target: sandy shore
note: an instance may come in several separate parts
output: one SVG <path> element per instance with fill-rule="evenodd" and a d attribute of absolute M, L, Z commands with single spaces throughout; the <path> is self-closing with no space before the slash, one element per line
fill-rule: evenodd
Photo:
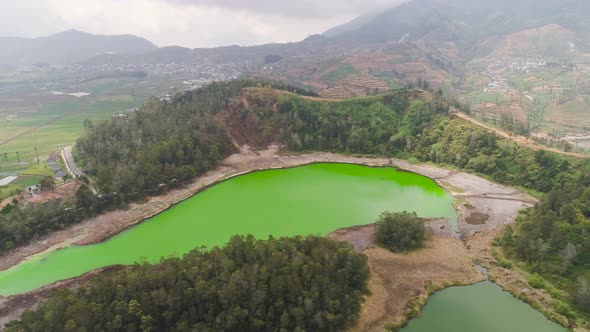
<path fill-rule="evenodd" d="M 447 251 L 435 250 L 440 245 L 452 248 L 447 254 L 452 255 L 461 239 L 471 238 L 472 234 L 489 231 L 512 222 L 520 209 L 532 206 L 536 200 L 529 195 L 509 187 L 497 184 L 477 176 L 462 172 L 451 171 L 430 165 L 415 165 L 402 160 L 386 158 L 366 158 L 327 153 L 317 153 L 288 156 L 278 155 L 278 147 L 274 146 L 266 150 L 254 152 L 246 148 L 239 153 L 228 157 L 215 169 L 200 177 L 190 184 L 181 189 L 174 190 L 164 195 L 149 198 L 146 202 L 131 204 L 128 209 L 109 212 L 47 236 L 39 241 L 0 256 L 0 270 L 7 269 L 32 256 L 72 245 L 84 245 L 103 241 L 163 211 L 171 206 L 189 198 L 200 191 L 220 181 L 239 175 L 258 170 L 284 168 L 322 162 L 349 163 L 371 166 L 389 166 L 416 173 L 433 179 L 452 194 L 456 199 L 456 208 L 458 212 L 458 233 L 451 232 L 449 226 L 440 221 L 434 229 L 438 229 L 432 248 L 432 254 Z M 46 288 L 29 293 L 0 299 L 0 326 L 10 318 L 18 318 L 23 311 L 39 301 L 47 293 Z M 472 268 L 464 275 L 466 262 L 474 259 L 469 255 L 470 259 L 460 261 L 463 266 L 457 268 L 464 280 L 473 280 Z M 470 224 L 471 215 L 485 216 L 486 221 L 482 224 Z M 372 270 L 378 271 L 379 261 L 370 260 Z M 439 257 L 438 264 L 444 260 L 456 260 L 456 257 Z M 424 279 L 438 280 L 436 275 L 424 275 Z M 450 274 L 454 282 L 457 274 Z M 34 301 L 27 301 L 23 299 L 37 299 Z M 380 255 L 377 249 L 375 257 Z M 372 281 L 376 285 L 380 282 Z M 372 275 L 381 274 L 377 272 Z"/>

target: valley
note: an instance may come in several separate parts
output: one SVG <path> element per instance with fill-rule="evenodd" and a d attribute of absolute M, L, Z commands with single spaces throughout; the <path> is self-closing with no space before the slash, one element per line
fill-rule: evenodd
<path fill-rule="evenodd" d="M 152 1 L 135 14 L 145 20 L 108 25 L 112 35 L 87 33 L 74 29 L 35 38 L 31 32 L 0 38 L 0 329 L 10 332 L 39 331 L 458 331 L 590 331 L 590 34 L 590 4 L 576 0 L 415 0 L 388 4 L 363 2 L 367 12 L 358 16 L 359 5 L 347 0 L 331 7 L 328 3 L 216 4 L 214 10 L 206 3 Z M 302 32 L 329 20 L 332 28 L 296 41 L 280 35 L 278 28 L 295 23 Z M 160 44 L 172 30 L 192 47 L 159 46 L 138 35 L 155 37 Z M 231 19 L 223 27 L 203 28 L 222 14 Z M 333 24 L 353 11 L 356 18 L 335 28 Z M 217 35 L 213 49 L 198 46 Z M 144 34 L 118 34 L 126 26 Z M 79 20 L 105 24 L 101 19 L 79 16 Z M 173 26 L 164 19 L 175 12 Z M 91 8 L 81 3 L 79 15 Z M 242 38 L 238 46 L 226 42 Z"/>

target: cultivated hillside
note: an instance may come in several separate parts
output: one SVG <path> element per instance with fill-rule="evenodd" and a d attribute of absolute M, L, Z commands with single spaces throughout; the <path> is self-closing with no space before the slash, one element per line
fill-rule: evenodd
<path fill-rule="evenodd" d="M 410 40 L 430 39 L 434 41 L 455 41 L 465 47 L 492 37 L 540 27 L 549 24 L 558 24 L 575 31 L 586 32 L 590 26 L 590 22 L 588 14 L 590 10 L 590 3 L 584 1 L 570 0 L 563 1 L 551 0 L 543 0 L 539 1 L 529 0 L 512 1 L 508 0 L 488 1 L 456 0 L 414 0 L 388 10 L 360 24 L 358 19 L 336 29 L 343 32 L 338 34 L 331 30 L 329 34 L 334 38 L 353 40 L 359 43 L 397 41 L 403 38 Z M 350 29 L 350 25 L 357 28 Z"/>

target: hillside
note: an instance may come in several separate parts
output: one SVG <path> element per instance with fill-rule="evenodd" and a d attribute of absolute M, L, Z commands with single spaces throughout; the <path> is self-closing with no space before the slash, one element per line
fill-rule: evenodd
<path fill-rule="evenodd" d="M 577 31 L 587 31 L 590 24 L 587 16 L 590 6 L 587 2 L 572 0 L 563 1 L 549 0 L 536 1 L 530 0 L 513 1 L 505 0 L 493 1 L 445 0 L 414 0 L 388 10 L 369 19 L 356 20 L 328 32 L 335 38 L 354 40 L 359 43 L 397 41 L 403 38 L 414 41 L 424 39 L 437 42 L 454 41 L 466 47 L 491 37 L 543 26 L 549 24 L 559 24 Z"/>
<path fill-rule="evenodd" d="M 103 53 L 124 54 L 135 54 L 147 52 L 158 48 L 154 44 L 142 38 L 131 35 L 119 35 L 113 36 L 95 35 L 75 30 L 71 30 L 48 36 L 30 39 L 28 38 L 0 37 L 0 64 L 23 65 L 39 63 L 58 64 L 64 64 L 75 63 Z"/>
<path fill-rule="evenodd" d="M 558 149 L 586 153 L 590 150 L 590 129 L 586 120 L 590 115 L 589 97 L 590 85 L 587 74 L 590 67 L 590 26 L 589 3 L 580 1 L 532 0 L 519 1 L 415 0 L 381 12 L 359 17 L 349 23 L 326 31 L 325 45 L 329 45 L 332 49 L 299 59 L 280 52 L 284 59 L 270 70 L 261 71 L 262 76 L 305 86 L 328 98 L 347 98 L 372 94 L 425 81 L 431 87 L 470 105 L 478 120 L 516 134 L 530 135 L 539 142 Z"/>

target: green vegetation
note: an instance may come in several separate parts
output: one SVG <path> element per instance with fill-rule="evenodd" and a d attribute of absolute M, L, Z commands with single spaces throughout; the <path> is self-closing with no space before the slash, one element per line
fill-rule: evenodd
<path fill-rule="evenodd" d="M 360 98 L 342 102 L 325 103 L 294 96 L 268 100 L 256 99 L 251 102 L 257 107 L 238 111 L 232 115 L 258 124 L 254 131 L 268 142 L 279 141 L 286 143 L 291 151 L 327 151 L 354 154 L 368 154 L 407 158 L 414 157 L 421 162 L 432 162 L 485 175 L 499 182 L 523 187 L 545 193 L 551 191 L 558 173 L 573 173 L 585 168 L 588 162 L 523 148 L 508 140 L 500 140 L 492 133 L 458 119 L 451 118 L 448 114 L 449 106 L 446 100 L 436 96 L 429 102 L 420 101 L 416 90 L 400 90 L 376 97 Z M 279 113 L 270 111 L 277 102 Z"/>
<path fill-rule="evenodd" d="M 46 163 L 35 163 L 24 169 L 16 170 L 6 173 L 11 175 L 17 172 L 19 173 L 19 178 L 5 186 L 0 186 L 0 200 L 10 197 L 21 192 L 27 187 L 39 184 L 42 180 L 48 176 L 52 176 L 53 174 Z M 0 179 L 4 177 L 4 175 L 0 175 Z M 0 252 L 1 250 L 1 242 L 0 244 Z"/>
<path fill-rule="evenodd" d="M 323 151 L 414 158 L 422 162 L 432 162 L 481 174 L 499 182 L 547 194 L 535 208 L 524 213 L 509 235 L 503 237 L 502 245 L 508 256 L 524 262 L 526 269 L 537 273 L 565 294 L 562 299 L 579 313 L 589 311 L 590 221 L 590 162 L 521 147 L 511 141 L 498 139 L 494 134 L 448 115 L 449 103 L 435 94 L 430 101 L 420 100 L 420 92 L 415 90 L 400 90 L 379 96 L 327 103 L 288 94 L 249 96 L 249 108 L 231 103 L 243 88 L 257 83 L 240 81 L 226 84 L 218 84 L 177 96 L 170 105 L 152 101 L 127 121 L 113 120 L 91 129 L 79 143 L 80 154 L 86 167 L 96 179 L 97 188 L 105 194 L 98 204 L 95 197 L 88 201 L 92 211 L 161 191 L 163 187 L 175 186 L 213 166 L 218 160 L 232 151 L 225 129 L 233 123 L 248 123 L 257 140 L 264 142 L 283 142 L 290 151 Z M 225 110 L 228 105 L 234 106 L 226 115 L 226 127 L 214 120 L 215 115 Z M 13 223 L 0 227 L 1 231 L 15 239 Z M 24 243 L 32 233 L 25 232 L 18 243 Z M 6 243 L 4 235 L 0 235 L 0 243 Z M 40 225 L 40 233 L 48 231 Z"/>
<path fill-rule="evenodd" d="M 7 153 L 9 158 L 1 163 L 0 168 L 4 163 L 13 164 L 18 162 L 16 152 L 20 153 L 21 162 L 30 162 L 36 160 L 35 147 L 37 147 L 40 156 L 46 156 L 75 141 L 84 131 L 84 120 L 90 120 L 96 123 L 110 119 L 112 114 L 124 112 L 135 104 L 133 100 L 113 99 L 106 99 L 100 96 L 99 100 L 92 102 L 81 99 L 50 103 L 43 106 L 39 111 L 11 121 L 0 122 L 0 142 L 31 130 L 47 122 L 47 125 L 34 130 L 15 140 L 0 146 L 0 153 Z"/>
<path fill-rule="evenodd" d="M 448 104 L 442 99 L 436 97 L 430 102 L 418 101 L 413 90 L 401 90 L 376 97 L 364 98 L 335 103 L 323 103 L 295 97 L 280 102 L 278 113 L 269 112 L 276 100 L 257 101 L 257 109 L 241 110 L 240 117 L 252 117 L 260 126 L 257 132 L 274 133 L 269 128 L 283 128 L 278 137 L 270 135 L 266 139 L 285 142 L 292 151 L 310 150 L 369 154 L 407 158 L 414 157 L 422 162 L 432 162 L 478 173 L 502 183 L 518 186 L 544 194 L 545 198 L 533 209 L 525 213 L 519 220 L 514 230 L 515 238 L 504 245 L 507 250 L 528 264 L 526 268 L 552 280 L 557 288 L 571 294 L 563 298 L 564 302 L 575 304 L 576 310 L 588 310 L 587 288 L 590 280 L 590 272 L 587 267 L 590 257 L 590 161 L 520 147 L 511 141 L 498 139 L 495 135 L 473 125 L 448 117 Z M 566 261 L 572 266 L 567 274 L 563 274 L 564 251 L 570 242 L 576 249 L 575 256 L 570 249 Z"/>
<path fill-rule="evenodd" d="M 356 70 L 352 65 L 348 64 L 344 64 L 339 66 L 336 70 L 328 74 L 322 78 L 323 80 L 331 82 L 337 82 L 344 79 L 349 76 L 358 72 Z"/>
<path fill-rule="evenodd" d="M 493 91 L 484 91 L 480 89 L 475 90 L 468 94 L 472 104 L 488 103 L 503 104 L 506 100 L 505 96 L 499 92 Z"/>
<path fill-rule="evenodd" d="M 80 188 L 73 199 L 42 204 L 12 204 L 0 213 L 0 252 L 28 243 L 52 231 L 58 230 L 107 210 L 125 206 L 129 201 L 174 188 L 214 167 L 217 162 L 234 151 L 225 129 L 213 116 L 224 110 L 227 102 L 240 93 L 243 87 L 256 86 L 257 82 L 245 81 L 224 84 L 214 84 L 194 92 L 177 96 L 172 103 L 168 103 L 152 100 L 140 110 L 122 119 L 112 119 L 96 126 L 90 121 L 84 121 L 88 133 L 77 142 L 78 153 L 83 159 L 79 161 L 94 178 L 93 185 L 102 193 L 96 197 L 85 185 Z M 305 94 L 311 94 L 301 89 L 276 84 L 271 86 Z M 43 175 L 52 175 L 43 172 L 50 171 L 45 164 L 45 171 L 40 172 L 39 166 L 32 166 L 31 170 Z M 40 183 L 44 176 L 38 178 Z"/>
<path fill-rule="evenodd" d="M 590 272 L 587 267 L 590 262 L 590 173 L 587 168 L 580 168 L 574 171 L 560 173 L 554 180 L 554 186 L 540 203 L 536 205 L 533 209 L 522 212 L 516 225 L 507 229 L 501 240 L 505 252 L 508 256 L 523 262 L 526 269 L 538 274 L 535 279 L 542 277 L 546 279 L 556 288 L 566 291 L 557 294 L 561 300 L 567 303 L 574 304 L 578 311 L 588 313 L 590 309 L 590 293 L 587 289 L 590 278 Z"/>
<path fill-rule="evenodd" d="M 16 247 L 30 242 L 39 239 L 39 237 L 50 232 L 62 229 L 67 226 L 79 222 L 104 210 L 106 207 L 103 201 L 96 199 L 87 187 L 82 186 L 78 191 L 74 199 L 66 201 L 59 200 L 41 204 L 31 204 L 21 205 L 17 200 L 9 204 L 0 211 L 0 252 L 12 249 Z M 45 178 L 39 178 L 39 183 Z"/>
<path fill-rule="evenodd" d="M 545 286 L 544 281 L 539 275 L 533 274 L 529 276 L 528 282 L 530 286 L 537 289 L 542 288 Z"/>
<path fill-rule="evenodd" d="M 87 122 L 88 131 L 76 144 L 78 154 L 82 159 L 88 174 L 95 178 L 96 187 L 100 192 L 113 195 L 118 200 L 126 201 L 143 197 L 147 194 L 156 194 L 166 187 L 174 187 L 210 169 L 219 161 L 232 153 L 234 149 L 223 127 L 214 117 L 219 112 L 224 109 L 224 104 L 227 98 L 236 93 L 234 86 L 210 86 L 194 96 L 178 96 L 174 103 L 170 103 L 152 100 L 139 111 L 126 117 L 102 123 L 96 127 Z"/>
<path fill-rule="evenodd" d="M 196 249 L 182 258 L 163 259 L 160 264 L 137 264 L 131 268 L 106 274 L 97 279 L 89 286 L 74 290 L 60 290 L 47 302 L 42 304 L 34 311 L 25 312 L 20 321 L 14 321 L 7 326 L 7 331 L 110 331 L 114 330 L 147 331 L 343 331 L 358 319 L 362 298 L 367 292 L 368 267 L 365 256 L 356 252 L 346 244 L 319 237 L 269 239 L 265 241 L 235 236 L 226 247 L 209 250 Z"/>
<path fill-rule="evenodd" d="M 376 222 L 376 240 L 378 244 L 394 252 L 406 252 L 410 250 L 416 249 L 421 247 L 426 237 L 426 231 L 423 220 L 420 219 L 415 212 L 395 212 L 384 211 Z"/>

